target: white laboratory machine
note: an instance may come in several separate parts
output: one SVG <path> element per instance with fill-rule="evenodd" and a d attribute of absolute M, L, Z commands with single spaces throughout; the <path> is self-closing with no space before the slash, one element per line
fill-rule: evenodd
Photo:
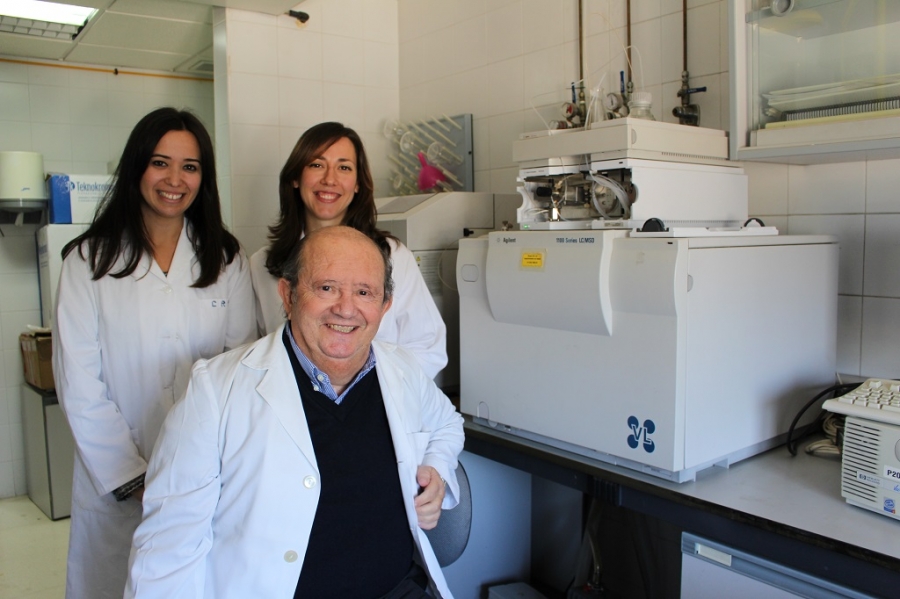
<path fill-rule="evenodd" d="M 900 520 L 900 381 L 874 378 L 866 381 L 852 391 L 838 398 L 826 401 L 823 405 L 824 410 L 845 415 L 842 450 L 841 493 L 848 503 Z"/>
<path fill-rule="evenodd" d="M 53 309 L 63 260 L 61 254 L 63 247 L 70 241 L 85 231 L 89 224 L 48 224 L 38 229 L 36 233 L 42 325 L 47 328 L 51 327 Z"/>
<path fill-rule="evenodd" d="M 559 130 L 525 135 L 513 144 L 513 157 L 520 165 L 518 190 L 524 199 L 516 217 L 522 229 L 637 228 L 650 218 L 662 219 L 669 227 L 739 228 L 747 219 L 747 180 L 742 169 L 727 161 L 727 138 L 722 131 L 638 119 L 626 118 L 597 123 L 590 130 Z"/>
<path fill-rule="evenodd" d="M 504 221 L 514 224 L 519 198 L 516 194 L 497 194 L 478 192 L 442 192 L 376 199 L 378 214 L 377 226 L 393 234 L 412 251 L 427 285 L 447 327 L 447 342 L 448 364 L 436 377 L 437 385 L 448 390 L 455 390 L 459 384 L 459 307 L 455 281 L 456 258 L 459 240 L 467 235 L 475 235 L 502 228 Z"/>
<path fill-rule="evenodd" d="M 742 225 L 747 216 L 746 178 L 740 168 L 718 164 L 723 158 L 712 156 L 705 165 L 669 161 L 676 148 L 634 159 L 627 148 L 616 157 L 616 170 L 606 160 L 594 161 L 589 147 L 573 140 L 573 152 L 558 146 L 542 167 L 533 159 L 520 170 L 523 204 L 519 211 L 521 229 L 461 240 L 456 269 L 460 300 L 461 410 L 483 424 L 597 459 L 679 482 L 692 480 L 700 470 L 714 465 L 725 466 L 774 446 L 782 440 L 794 415 L 811 395 L 834 382 L 836 351 L 838 244 L 829 236 L 781 236 L 771 227 Z M 631 131 L 626 139 L 641 139 L 644 123 L 604 122 L 606 132 Z M 709 136 L 703 129 L 652 122 L 677 130 L 689 148 L 694 136 Z M 656 220 L 638 230 L 633 226 L 639 206 L 654 206 L 640 217 Z M 573 156 L 569 165 L 556 166 L 558 156 Z M 675 183 L 665 186 L 664 170 Z"/>

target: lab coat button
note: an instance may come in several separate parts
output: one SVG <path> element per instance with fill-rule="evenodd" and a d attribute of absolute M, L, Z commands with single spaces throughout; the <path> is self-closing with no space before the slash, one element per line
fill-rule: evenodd
<path fill-rule="evenodd" d="M 172 289 L 170 286 L 166 286 L 163 291 L 167 294 L 171 294 L 173 290 Z"/>
<path fill-rule="evenodd" d="M 303 484 L 307 489 L 311 489 L 312 488 L 317 484 L 317 479 L 313 476 L 308 476 L 303 479 Z"/>
<path fill-rule="evenodd" d="M 298 553 L 292 550 L 288 550 L 284 555 L 284 560 L 289 563 L 292 563 L 298 560 Z"/>

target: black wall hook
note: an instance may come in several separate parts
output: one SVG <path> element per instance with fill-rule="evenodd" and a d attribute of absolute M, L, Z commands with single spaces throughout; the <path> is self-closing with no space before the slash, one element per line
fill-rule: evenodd
<path fill-rule="evenodd" d="M 297 19 L 301 23 L 306 23 L 310 17 L 308 13 L 300 11 L 291 10 L 288 11 L 288 15 L 293 17 Z"/>

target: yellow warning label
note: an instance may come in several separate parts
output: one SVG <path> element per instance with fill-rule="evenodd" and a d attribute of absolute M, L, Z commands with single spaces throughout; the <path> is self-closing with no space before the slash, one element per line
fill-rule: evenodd
<path fill-rule="evenodd" d="M 542 252 L 530 251 L 523 251 L 521 255 L 521 267 L 528 269 L 542 269 L 544 266 L 544 255 Z"/>

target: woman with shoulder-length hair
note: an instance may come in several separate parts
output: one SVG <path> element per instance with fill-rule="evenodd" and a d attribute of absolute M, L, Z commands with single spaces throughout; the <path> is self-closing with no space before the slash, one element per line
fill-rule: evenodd
<path fill-rule="evenodd" d="M 53 326 L 53 364 L 58 397 L 72 429 L 76 450 L 66 596 L 71 599 L 123 597 L 132 534 L 141 520 L 144 472 L 165 415 L 185 389 L 192 363 L 199 358 L 208 358 L 255 339 L 254 302 L 248 264 L 235 237 L 225 229 L 221 216 L 212 143 L 204 126 L 192 113 L 162 107 L 141 118 L 129 136 L 111 186 L 88 230 L 65 246 Z"/>
<path fill-rule="evenodd" d="M 402 346 L 413 353 L 428 376 L 433 378 L 447 363 L 446 328 L 410 250 L 388 233 L 378 230 L 373 180 L 362 141 L 356 131 L 336 122 L 326 122 L 311 127 L 299 139 L 281 171 L 279 184 L 280 214 L 278 221 L 270 227 L 270 245 L 251 255 L 251 273 L 257 300 L 257 322 L 261 334 L 274 332 L 283 324 L 285 317 L 278 291 L 278 280 L 282 275 L 282 267 L 295 245 L 306 234 L 323 227 L 341 225 L 353 227 L 373 238 L 383 250 L 390 252 L 393 266 L 394 292 L 393 305 L 382 320 L 376 338 Z"/>

